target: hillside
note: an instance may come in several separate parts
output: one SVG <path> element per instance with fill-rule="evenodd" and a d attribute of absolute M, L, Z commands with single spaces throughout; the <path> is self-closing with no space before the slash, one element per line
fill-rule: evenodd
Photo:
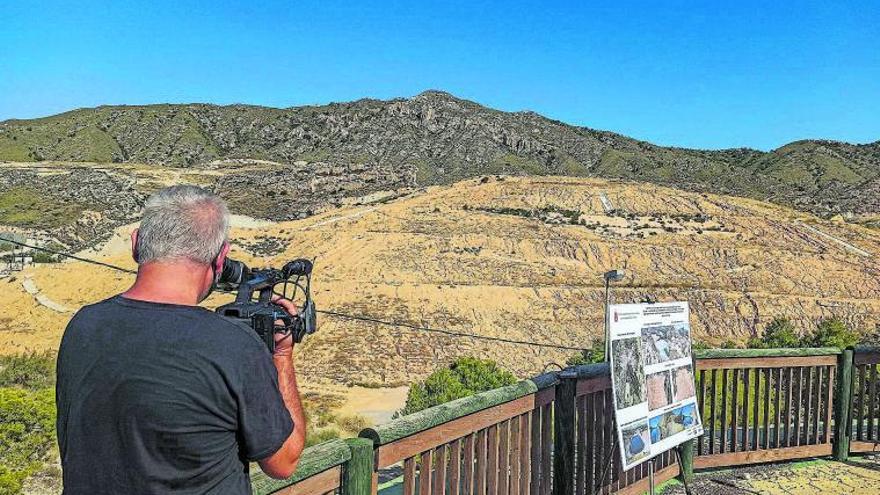
<path fill-rule="evenodd" d="M 643 183 L 557 177 L 527 178 L 493 176 L 420 190 L 382 202 L 341 207 L 306 219 L 234 229 L 234 254 L 258 265 L 277 264 L 297 256 L 316 257 L 315 296 L 321 308 L 467 332 L 584 347 L 602 335 L 602 272 L 611 268 L 624 268 L 628 275 L 615 291 L 617 302 L 689 299 L 696 338 L 716 344 L 729 338 L 744 340 L 777 316 L 787 316 L 804 330 L 823 317 L 836 316 L 865 332 L 876 332 L 880 321 L 880 232 L 818 217 L 775 205 L 734 197 L 686 192 Z M 551 363 L 563 363 L 573 352 L 483 342 L 323 316 L 320 331 L 300 347 L 299 365 L 307 379 L 386 385 L 408 382 L 463 354 L 490 357 L 522 375 L 539 371 Z M 77 262 L 33 266 L 13 281 L 0 281 L 1 352 L 55 347 L 70 313 L 57 313 L 37 303 L 21 284 L 26 277 L 50 300 L 72 309 L 120 291 L 129 285 L 132 276 Z M 129 228 L 122 228 L 100 252 L 86 255 L 132 267 L 125 247 Z M 217 295 L 209 303 L 221 304 L 228 296 Z"/>
<path fill-rule="evenodd" d="M 220 179 L 214 187 L 229 196 L 241 198 L 256 214 L 279 220 L 296 218 L 338 203 L 339 198 L 364 195 L 375 191 L 449 183 L 486 173 L 587 176 L 644 181 L 693 191 L 729 194 L 776 202 L 824 216 L 842 213 L 870 221 L 880 214 L 877 191 L 880 174 L 880 141 L 863 146 L 831 141 L 798 141 L 768 153 L 747 149 L 712 151 L 662 147 L 613 133 L 568 125 L 530 112 L 503 113 L 441 92 L 429 91 L 409 99 L 375 100 L 282 109 L 242 105 L 223 106 L 203 105 L 101 106 L 34 120 L 11 120 L 0 123 L 0 160 L 124 163 L 209 168 L 240 159 L 269 161 L 277 165 L 268 173 L 233 172 Z M 306 198 L 279 210 L 268 204 L 275 195 Z"/>

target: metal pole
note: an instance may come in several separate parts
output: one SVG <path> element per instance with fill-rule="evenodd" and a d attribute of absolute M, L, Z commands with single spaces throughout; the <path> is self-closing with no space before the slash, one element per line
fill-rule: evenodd
<path fill-rule="evenodd" d="M 609 362 L 611 349 L 610 338 L 610 281 L 608 277 L 605 277 L 605 300 L 604 323 L 605 350 L 604 357 L 604 362 Z"/>
<path fill-rule="evenodd" d="M 653 458 L 648 461 L 648 469 L 649 491 L 649 495 L 655 495 L 654 476 L 654 463 Z"/>

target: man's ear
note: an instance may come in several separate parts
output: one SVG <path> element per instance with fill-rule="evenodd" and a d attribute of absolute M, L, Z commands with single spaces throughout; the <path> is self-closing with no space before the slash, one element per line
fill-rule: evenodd
<path fill-rule="evenodd" d="M 215 265 L 214 268 L 214 272 L 219 275 L 223 270 L 223 266 L 226 258 L 230 249 L 230 245 L 228 241 L 225 241 L 222 246 L 220 251 L 217 257 L 214 261 Z"/>
<path fill-rule="evenodd" d="M 131 244 L 132 256 L 135 262 L 138 263 L 138 249 L 137 245 L 139 230 L 140 229 L 136 228 L 131 232 Z"/>

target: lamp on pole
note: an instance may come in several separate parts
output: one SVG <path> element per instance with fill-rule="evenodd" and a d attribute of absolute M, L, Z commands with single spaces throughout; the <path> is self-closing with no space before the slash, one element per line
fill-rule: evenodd
<path fill-rule="evenodd" d="M 623 270 L 611 270 L 603 274 L 603 277 L 605 285 L 605 305 L 604 312 L 605 352 L 604 361 L 608 363 L 611 351 L 610 338 L 610 286 L 612 282 L 618 282 L 622 280 L 625 274 Z"/>

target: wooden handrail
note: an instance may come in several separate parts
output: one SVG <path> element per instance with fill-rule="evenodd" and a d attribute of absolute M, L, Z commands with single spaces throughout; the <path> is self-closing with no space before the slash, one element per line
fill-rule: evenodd
<path fill-rule="evenodd" d="M 702 349 L 694 350 L 693 354 L 696 359 L 739 358 L 776 357 L 799 357 L 833 355 L 837 355 L 841 354 L 841 349 L 833 347 L 824 347 L 822 348 L 791 348 L 769 349 Z"/>
<path fill-rule="evenodd" d="M 252 485 L 255 495 L 263 495 L 275 493 L 292 485 L 316 478 L 326 472 L 343 465 L 351 459 L 351 449 L 343 440 L 331 440 L 305 449 L 295 473 L 289 478 L 282 480 L 273 479 L 260 472 L 252 476 Z M 340 482 L 339 476 L 335 476 L 335 484 L 332 488 L 338 487 Z M 333 484 L 334 479 L 327 479 L 326 484 Z M 322 487 L 326 480 L 320 480 Z M 313 493 L 325 493 L 317 491 Z"/>
<path fill-rule="evenodd" d="M 360 433 L 360 437 L 372 439 L 376 446 L 382 446 L 469 415 L 474 414 L 489 408 L 513 401 L 552 386 L 556 383 L 555 374 L 545 374 L 530 380 L 525 380 L 512 385 L 480 393 L 426 409 L 422 411 L 402 417 L 380 426 L 365 429 Z"/>

